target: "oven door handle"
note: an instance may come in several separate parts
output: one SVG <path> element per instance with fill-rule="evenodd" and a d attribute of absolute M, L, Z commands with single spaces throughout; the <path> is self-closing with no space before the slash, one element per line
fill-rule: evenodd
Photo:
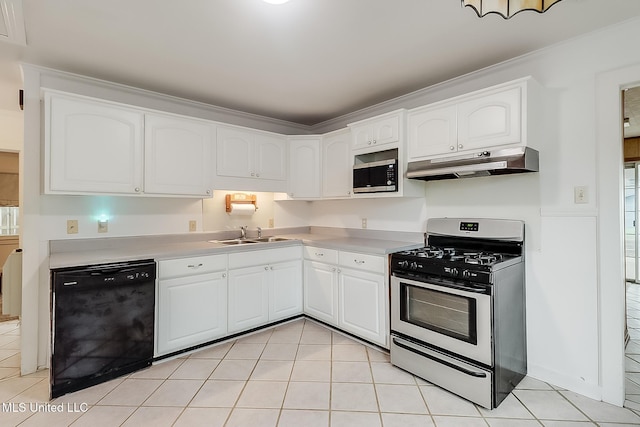
<path fill-rule="evenodd" d="M 448 367 L 459 371 L 467 375 L 479 378 L 484 378 L 488 375 L 484 372 L 472 371 L 460 366 L 454 364 L 450 362 L 443 360 L 431 355 L 420 351 L 401 342 L 394 338 L 393 343 L 399 347 L 417 354 L 423 357 L 425 357 Z"/>
<path fill-rule="evenodd" d="M 485 295 L 490 295 L 490 286 L 483 286 L 477 287 L 467 286 L 449 281 L 445 279 L 439 278 L 437 282 L 434 278 L 428 278 L 427 281 L 421 281 L 421 279 L 410 275 L 402 274 L 397 272 L 393 272 L 392 275 L 400 279 L 405 279 L 417 284 L 420 287 L 424 287 L 425 284 L 442 288 L 443 287 L 456 290 Z"/>

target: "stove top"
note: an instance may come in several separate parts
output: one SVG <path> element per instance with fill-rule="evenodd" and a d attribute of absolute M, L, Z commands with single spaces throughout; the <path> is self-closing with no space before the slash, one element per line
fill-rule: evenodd
<path fill-rule="evenodd" d="M 427 246 L 422 248 L 394 253 L 391 258 L 391 273 L 409 274 L 407 275 L 424 274 L 442 276 L 470 281 L 491 284 L 493 279 L 492 274 L 496 271 L 522 261 L 522 256 L 514 254 L 446 247 Z"/>

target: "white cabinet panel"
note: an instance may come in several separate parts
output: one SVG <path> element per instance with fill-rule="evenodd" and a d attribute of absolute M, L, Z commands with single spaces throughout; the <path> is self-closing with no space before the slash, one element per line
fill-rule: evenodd
<path fill-rule="evenodd" d="M 269 272 L 268 267 L 258 266 L 239 269 L 229 271 L 228 300 L 228 329 L 230 333 L 237 332 L 266 324 L 269 319 Z"/>
<path fill-rule="evenodd" d="M 351 136 L 348 130 L 343 130 L 324 137 L 322 141 L 322 198 L 346 198 L 351 196 L 352 188 L 352 173 L 353 161 L 351 155 L 350 140 Z"/>
<path fill-rule="evenodd" d="M 475 99 L 460 103 L 458 107 L 458 149 L 475 149 L 499 145 L 518 143 L 522 141 L 521 128 L 522 124 L 521 91 L 520 86 L 510 89 L 497 92 Z"/>
<path fill-rule="evenodd" d="M 144 187 L 145 193 L 188 195 L 197 195 L 205 197 L 211 197 L 213 154 L 213 127 L 205 123 L 176 117 L 146 114 L 145 119 L 145 176 Z"/>
<path fill-rule="evenodd" d="M 321 167 L 320 144 L 320 138 L 293 138 L 289 140 L 290 160 L 289 192 L 288 190 L 289 197 L 297 199 L 316 199 L 321 197 Z"/>
<path fill-rule="evenodd" d="M 199 275 L 163 280 L 159 280 L 158 289 L 158 311 L 156 353 L 160 355 L 169 353 L 210 341 L 223 336 L 227 333 L 227 282 L 226 273 L 222 272 Z"/>
<path fill-rule="evenodd" d="M 248 131 L 234 128 L 229 128 L 220 126 L 217 130 L 217 175 L 235 177 L 250 177 L 254 167 L 254 157 L 253 153 L 254 135 Z"/>
<path fill-rule="evenodd" d="M 317 319 L 332 325 L 337 326 L 338 322 L 338 278 L 337 267 L 327 264 L 305 260 L 304 265 L 304 312 Z"/>
<path fill-rule="evenodd" d="M 422 110 L 414 112 L 409 112 L 407 120 L 409 133 L 408 140 L 408 156 L 410 160 L 433 155 L 449 152 L 453 152 L 457 150 L 457 123 L 456 118 L 457 110 L 455 106 L 448 106 Z"/>
<path fill-rule="evenodd" d="M 385 289 L 383 276 L 353 269 L 341 269 L 339 277 L 339 294 L 338 327 L 370 341 L 384 346 L 388 345 L 387 341 L 385 299 Z"/>
<path fill-rule="evenodd" d="M 256 134 L 255 170 L 256 178 L 272 180 L 286 180 L 287 174 L 287 144 L 284 137 L 278 137 L 260 134 Z"/>
<path fill-rule="evenodd" d="M 302 294 L 303 290 L 302 283 L 302 266 L 300 260 L 274 264 L 270 266 L 269 301 L 269 321 L 272 321 L 291 317 L 302 313 L 303 309 L 302 300 L 303 302 Z"/>
<path fill-rule="evenodd" d="M 122 193 L 133 194 L 142 192 L 143 178 L 143 127 L 144 117 L 142 112 L 106 103 L 102 103 L 89 99 L 69 97 L 57 94 L 45 93 L 45 148 L 46 152 L 45 167 L 45 192 L 80 193 Z"/>

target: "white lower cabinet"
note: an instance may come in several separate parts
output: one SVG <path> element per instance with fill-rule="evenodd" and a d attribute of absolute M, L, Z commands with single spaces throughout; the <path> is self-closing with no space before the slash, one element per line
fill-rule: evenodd
<path fill-rule="evenodd" d="M 227 334 L 227 276 L 226 269 L 227 255 L 216 255 L 163 261 L 159 262 L 156 328 L 156 356 L 162 355 L 194 346 L 222 337 Z"/>
<path fill-rule="evenodd" d="M 260 326 L 266 323 L 291 317 L 302 313 L 302 281 L 301 248 L 297 246 L 278 249 L 242 252 L 229 255 L 229 305 L 228 328 L 230 333 L 238 332 Z"/>
<path fill-rule="evenodd" d="M 388 348 L 389 313 L 386 295 L 388 295 L 388 271 L 384 256 L 364 254 L 313 247 L 305 247 L 304 280 L 304 312 L 310 316 L 342 329 L 366 340 Z"/>
<path fill-rule="evenodd" d="M 268 322 L 269 318 L 269 272 L 262 266 L 256 266 L 239 269 L 229 271 L 229 305 L 228 326 L 229 332 L 235 332 L 259 326 Z"/>
<path fill-rule="evenodd" d="M 387 346 L 385 298 L 384 299 L 385 281 L 383 275 L 344 268 L 339 271 L 338 294 L 338 326 L 343 329 L 365 339 L 383 346 Z"/>
<path fill-rule="evenodd" d="M 332 325 L 337 326 L 338 322 L 338 275 L 336 266 L 307 260 L 304 261 L 304 312 L 317 319 Z"/>

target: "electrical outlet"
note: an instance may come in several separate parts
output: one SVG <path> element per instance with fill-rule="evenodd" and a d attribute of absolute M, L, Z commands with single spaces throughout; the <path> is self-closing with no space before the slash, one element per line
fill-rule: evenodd
<path fill-rule="evenodd" d="M 190 220 L 189 223 L 189 232 L 195 232 L 197 229 L 197 221 L 195 220 Z"/>
<path fill-rule="evenodd" d="M 367 218 L 362 218 L 361 223 L 361 225 L 362 229 L 366 229 L 367 227 Z"/>
<path fill-rule="evenodd" d="M 77 234 L 78 232 L 78 220 L 67 220 L 67 234 Z"/>
<path fill-rule="evenodd" d="M 274 219 L 272 218 L 271 217 L 268 221 L 268 228 L 274 228 Z"/>
<path fill-rule="evenodd" d="M 98 233 L 107 233 L 108 231 L 108 220 L 98 220 Z"/>
<path fill-rule="evenodd" d="M 577 204 L 587 204 L 588 202 L 588 187 L 586 186 L 575 186 L 574 189 L 574 203 Z"/>

